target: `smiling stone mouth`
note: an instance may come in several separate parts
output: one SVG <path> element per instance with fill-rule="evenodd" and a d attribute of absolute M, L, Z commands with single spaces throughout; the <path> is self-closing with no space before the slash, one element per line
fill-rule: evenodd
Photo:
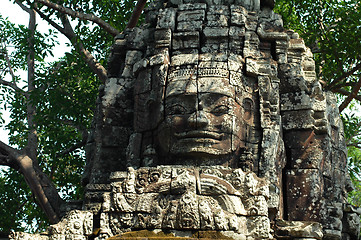
<path fill-rule="evenodd" d="M 195 130 L 195 131 L 184 132 L 180 133 L 176 133 L 174 134 L 177 138 L 181 139 L 188 138 L 209 138 L 219 140 L 223 139 L 222 138 L 223 134 L 218 133 L 214 132 L 206 131 L 199 131 Z"/>

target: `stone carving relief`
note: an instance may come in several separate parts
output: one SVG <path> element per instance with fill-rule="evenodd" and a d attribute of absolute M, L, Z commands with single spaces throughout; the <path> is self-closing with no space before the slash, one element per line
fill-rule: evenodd
<path fill-rule="evenodd" d="M 137 170 L 131 169 L 127 172 L 119 172 L 114 175 L 128 176 L 121 182 L 115 179 L 112 183 L 111 197 L 105 199 L 110 207 L 108 211 L 103 211 L 109 215 L 110 222 L 102 228 L 108 228 L 115 235 L 127 231 L 127 228 L 138 229 L 166 229 L 191 231 L 202 230 L 232 231 L 247 236 L 258 236 L 263 230 L 262 237 L 267 238 L 270 231 L 270 223 L 267 217 L 268 212 L 267 200 L 269 196 L 268 185 L 266 181 L 257 177 L 252 171 L 246 173 L 239 169 L 234 172 L 229 168 L 217 168 L 207 167 L 203 168 L 165 167 L 141 168 Z M 128 192 L 125 183 L 131 184 L 132 180 L 134 185 L 141 182 L 135 192 Z M 134 172 L 137 177 L 132 179 Z"/>
<path fill-rule="evenodd" d="M 10 235 L 10 239 L 17 239 L 21 240 L 26 239 L 31 240 L 29 239 L 36 240 L 87 240 L 89 236 L 93 235 L 93 214 L 89 211 L 85 211 L 73 210 L 69 212 L 59 223 L 55 225 L 51 225 L 48 229 L 46 233 L 40 234 L 15 233 Z"/>

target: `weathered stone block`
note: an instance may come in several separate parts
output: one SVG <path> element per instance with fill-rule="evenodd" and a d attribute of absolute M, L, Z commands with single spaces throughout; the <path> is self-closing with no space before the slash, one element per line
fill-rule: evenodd
<path fill-rule="evenodd" d="M 304 110 L 300 111 L 287 111 L 282 113 L 283 121 L 283 127 L 285 130 L 298 129 L 313 129 L 315 125 L 315 120 L 313 117 L 313 110 Z"/>
<path fill-rule="evenodd" d="M 301 92 L 296 92 L 281 94 L 281 111 L 300 110 L 307 110 L 312 109 L 312 100 L 310 95 L 303 91 Z"/>
<path fill-rule="evenodd" d="M 121 94 L 127 89 L 131 86 L 128 80 L 127 79 L 121 78 L 111 78 L 107 79 L 106 85 L 104 89 L 104 94 L 102 97 L 102 103 L 103 107 L 108 108 L 114 105 L 117 105 L 117 97 Z"/>
<path fill-rule="evenodd" d="M 162 9 L 159 11 L 157 24 L 157 28 L 164 29 L 169 29 L 173 30 L 175 29 L 176 21 L 176 13 L 175 9 L 169 8 L 165 8 L 167 9 Z"/>
<path fill-rule="evenodd" d="M 149 59 L 149 64 L 150 66 L 159 65 L 168 65 L 170 63 L 169 54 L 168 50 L 163 50 L 160 54 L 154 55 Z"/>
<path fill-rule="evenodd" d="M 243 56 L 231 54 L 228 59 L 228 68 L 230 72 L 230 80 L 231 84 L 234 83 L 240 83 L 243 74 L 241 73 L 244 65 L 244 59 L 241 57 Z M 239 77 L 236 76 L 238 75 Z"/>
<path fill-rule="evenodd" d="M 125 63 L 128 65 L 133 65 L 133 64 L 141 59 L 143 53 L 140 51 L 135 50 L 131 51 L 127 51 L 126 56 Z"/>
<path fill-rule="evenodd" d="M 323 235 L 322 228 L 322 224 L 321 224 L 317 222 L 297 221 L 290 221 L 278 220 L 276 223 L 276 235 L 281 236 L 287 236 L 293 239 L 322 239 Z"/>
<path fill-rule="evenodd" d="M 277 70 L 272 60 L 259 60 L 254 58 L 248 57 L 245 59 L 246 73 L 250 76 L 255 77 L 261 75 L 269 77 L 270 76 L 276 76 L 277 74 Z"/>
<path fill-rule="evenodd" d="M 140 71 L 145 69 L 148 65 L 149 64 L 149 60 L 147 59 L 142 59 L 140 60 L 133 65 L 133 73 L 137 75 Z"/>
<path fill-rule="evenodd" d="M 257 32 L 256 31 L 258 24 L 258 17 L 255 13 L 251 12 L 248 12 L 247 19 L 245 24 L 246 30 L 253 32 Z"/>
<path fill-rule="evenodd" d="M 111 186 L 107 184 L 87 184 L 86 186 L 86 190 L 89 191 L 95 191 L 110 192 L 111 188 Z"/>
<path fill-rule="evenodd" d="M 347 232 L 349 235 L 351 240 L 352 239 L 358 239 L 360 235 L 359 231 L 360 227 L 360 218 L 358 214 L 356 213 L 345 213 L 343 217 L 343 232 Z"/>
<path fill-rule="evenodd" d="M 255 57 L 260 56 L 259 48 L 259 44 L 260 42 L 257 34 L 253 32 L 246 31 L 245 36 L 243 53 L 245 58 L 248 57 Z"/>
<path fill-rule="evenodd" d="M 241 6 L 233 5 L 231 7 L 231 23 L 232 25 L 245 26 L 246 21 L 247 19 L 247 13 L 246 9 Z"/>
<path fill-rule="evenodd" d="M 264 22 L 263 22 L 258 26 L 257 31 L 257 33 L 261 39 L 268 40 L 274 40 L 272 41 L 279 40 L 286 40 L 288 39 L 288 35 L 283 30 L 283 28 L 279 28 L 275 26 L 270 23 Z"/>
<path fill-rule="evenodd" d="M 306 51 L 306 47 L 304 43 L 304 40 L 299 38 L 300 39 L 290 39 L 289 44 L 288 50 L 289 48 L 289 50 L 305 52 Z"/>
<path fill-rule="evenodd" d="M 207 27 L 203 30 L 203 34 L 204 34 L 206 38 L 215 38 L 219 39 L 220 38 L 224 38 L 228 37 L 228 35 L 229 29 L 224 27 L 215 28 L 211 27 Z"/>
<path fill-rule="evenodd" d="M 196 21 L 204 21 L 205 19 L 205 11 L 203 10 L 193 10 L 191 11 L 181 11 L 178 15 L 177 20 L 179 24 L 179 22 Z"/>
<path fill-rule="evenodd" d="M 269 235 L 270 227 L 270 222 L 268 218 L 266 217 L 250 217 L 252 218 L 247 218 L 247 226 L 248 234 L 246 235 L 249 235 L 255 239 L 266 239 L 270 237 Z"/>
<path fill-rule="evenodd" d="M 198 54 L 179 54 L 181 55 L 172 56 L 171 61 L 171 66 L 191 65 L 197 65 L 198 63 Z"/>
<path fill-rule="evenodd" d="M 207 13 L 207 26 L 212 27 L 224 27 L 228 26 L 229 10 L 227 6 L 217 5 L 212 5 Z"/>
<path fill-rule="evenodd" d="M 328 229 L 324 229 L 324 238 L 327 239 L 341 239 L 342 233 L 341 231 Z"/>
<path fill-rule="evenodd" d="M 324 135 L 317 135 L 311 130 L 299 130 L 301 131 L 293 130 L 295 131 L 290 131 L 284 132 L 284 136 L 285 144 L 286 148 L 293 149 L 304 149 L 311 145 L 320 143 L 328 136 Z"/>
<path fill-rule="evenodd" d="M 322 205 L 321 201 L 323 193 L 322 186 L 322 178 L 319 169 L 295 169 L 293 170 L 286 170 L 286 183 L 287 181 L 286 195 L 287 207 L 286 211 L 289 220 L 296 221 L 320 221 L 321 219 L 320 210 L 321 212 Z"/>
<path fill-rule="evenodd" d="M 202 29 L 202 26 L 203 22 L 201 21 L 194 21 L 190 22 L 187 21 L 183 22 L 179 22 L 177 26 L 177 30 L 180 31 L 194 31 L 194 30 L 198 31 Z"/>
<path fill-rule="evenodd" d="M 199 32 L 197 31 L 193 31 L 191 32 L 184 32 L 174 33 L 173 36 L 172 47 L 174 50 L 185 49 L 194 48 L 198 49 L 200 45 L 200 41 Z"/>
<path fill-rule="evenodd" d="M 191 93 L 197 92 L 197 84 L 192 77 L 193 75 L 197 73 L 197 71 L 193 69 L 186 69 L 188 70 L 184 70 L 174 71 L 171 73 L 169 78 L 172 79 L 176 77 L 179 78 L 177 81 L 170 81 L 166 89 L 166 96 L 168 96 L 174 94 L 179 94 L 187 92 L 193 92 Z"/>
<path fill-rule="evenodd" d="M 130 65 L 125 65 L 122 72 L 120 77 L 126 79 L 132 78 L 134 77 L 132 69 L 132 66 Z"/>
<path fill-rule="evenodd" d="M 172 32 L 171 29 L 159 29 L 154 32 L 155 44 L 155 48 L 165 48 L 170 47 L 171 43 Z"/>
<path fill-rule="evenodd" d="M 122 136 L 127 133 L 129 132 L 128 128 L 121 127 L 115 126 L 105 126 L 103 127 L 102 136 L 102 146 L 107 147 L 116 147 L 123 146 L 127 145 L 127 139 L 124 139 Z"/>
<path fill-rule="evenodd" d="M 148 29 L 136 28 L 132 28 L 134 29 L 127 29 L 127 47 L 128 49 L 143 50 L 146 48 L 145 39 L 148 39 L 150 35 L 151 31 Z"/>
<path fill-rule="evenodd" d="M 193 3 L 183 4 L 181 5 L 177 8 L 181 11 L 192 10 L 196 10 L 200 9 L 202 10 L 206 10 L 207 6 L 207 4 L 203 3 L 195 2 L 191 2 Z"/>
<path fill-rule="evenodd" d="M 222 15 L 214 15 L 214 17 L 211 17 L 207 20 L 206 25 L 208 27 L 227 27 L 228 25 L 228 20 L 226 16 Z M 211 19 L 213 20 L 210 20 Z"/>

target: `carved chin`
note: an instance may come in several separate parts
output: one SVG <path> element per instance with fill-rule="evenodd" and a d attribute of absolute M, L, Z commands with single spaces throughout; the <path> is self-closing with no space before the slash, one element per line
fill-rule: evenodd
<path fill-rule="evenodd" d="M 230 141 L 224 140 L 220 141 L 215 139 L 209 138 L 188 138 L 186 139 L 180 139 L 171 147 L 170 152 L 175 155 L 192 156 L 201 156 L 214 157 L 231 154 Z"/>

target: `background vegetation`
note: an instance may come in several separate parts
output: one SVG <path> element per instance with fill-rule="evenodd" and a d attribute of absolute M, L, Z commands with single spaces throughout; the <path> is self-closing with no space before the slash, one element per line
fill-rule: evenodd
<path fill-rule="evenodd" d="M 106 79 L 106 58 L 114 36 L 125 28 L 129 18 L 136 21 L 138 16 L 131 17 L 133 9 L 136 16 L 144 5 L 145 0 L 139 1 L 137 6 L 130 0 L 13 0 L 29 17 L 29 26 L 16 25 L 0 16 L 0 95 L 1 111 L 8 110 L 11 114 L 11 121 L 6 123 L 1 119 L 4 127 L 10 131 L 8 145 L 0 141 L 0 165 L 7 166 L 0 171 L 0 232 L 7 233 L 11 230 L 18 231 L 40 231 L 51 222 L 57 222 L 64 200 L 82 198 L 81 174 L 84 164 L 84 146 L 91 123 L 99 85 Z M 361 81 L 361 61 L 360 30 L 361 8 L 359 0 L 313 0 L 303 1 L 277 0 L 275 10 L 283 16 L 286 28 L 297 30 L 311 48 L 315 57 L 318 75 L 327 89 L 339 94 L 340 108 L 344 122 L 346 139 L 349 150 L 350 172 L 357 191 L 350 194 L 350 200 L 355 204 L 361 204 L 361 186 L 359 179 L 361 164 L 361 139 L 360 130 L 361 122 L 359 106 Z M 67 37 L 72 50 L 64 53 L 63 57 L 53 62 L 47 62 L 46 58 L 58 45 L 57 38 L 60 34 Z M 37 22 L 40 18 L 49 23 L 50 30 L 44 34 L 38 31 Z M 26 77 L 20 74 L 21 70 L 28 72 Z M 52 202 L 47 206 L 46 200 Z"/>

